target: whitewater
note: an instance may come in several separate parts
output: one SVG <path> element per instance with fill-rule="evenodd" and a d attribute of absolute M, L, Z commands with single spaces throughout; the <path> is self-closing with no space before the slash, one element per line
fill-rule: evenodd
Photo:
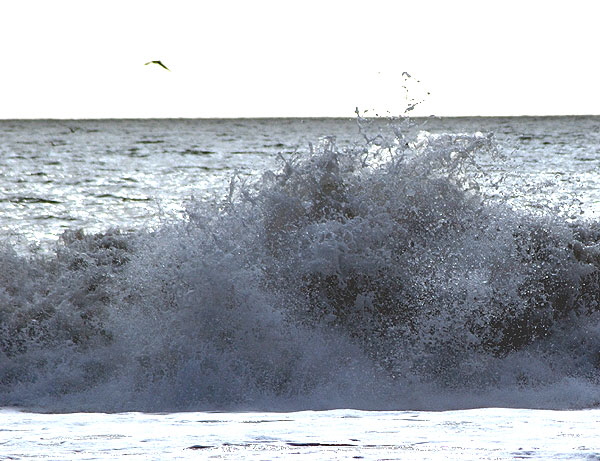
<path fill-rule="evenodd" d="M 371 119 L 360 116 L 350 119 L 143 120 L 0 121 L 0 142 L 0 417 L 0 458 L 105 459 L 126 455 L 146 459 L 216 457 L 222 459 L 308 458 L 422 459 L 599 459 L 600 444 L 594 430 L 600 418 L 600 175 L 600 117 Z"/>

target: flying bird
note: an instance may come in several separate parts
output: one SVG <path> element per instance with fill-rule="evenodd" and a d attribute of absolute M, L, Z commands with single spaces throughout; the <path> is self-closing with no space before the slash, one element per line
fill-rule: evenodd
<path fill-rule="evenodd" d="M 162 67 L 168 71 L 170 71 L 170 69 L 166 66 L 159 60 L 154 60 L 152 61 L 146 62 L 145 65 L 154 64 L 158 65 Z"/>

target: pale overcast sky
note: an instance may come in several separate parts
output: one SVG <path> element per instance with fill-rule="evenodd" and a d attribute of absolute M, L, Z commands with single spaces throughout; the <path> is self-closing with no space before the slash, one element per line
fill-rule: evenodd
<path fill-rule="evenodd" d="M 600 114 L 600 69 L 598 53 L 600 46 L 600 1 L 480 0 L 476 1 L 430 0 L 277 0 L 147 1 L 127 0 L 2 0 L 0 7 L 0 38 L 2 45 L 0 88 L 0 118 L 190 117 L 333 116 L 353 117 L 355 107 L 374 113 L 399 115 L 413 98 L 425 100 L 413 113 L 432 115 Z M 144 62 L 161 59 L 172 72 Z M 406 96 L 404 71 L 410 74 Z"/>

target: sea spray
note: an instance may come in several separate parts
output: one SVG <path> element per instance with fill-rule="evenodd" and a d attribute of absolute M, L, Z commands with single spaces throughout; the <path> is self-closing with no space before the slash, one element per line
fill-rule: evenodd
<path fill-rule="evenodd" d="M 21 256 L 6 248 L 0 258 L 0 404 L 61 410 L 289 409 L 347 407 L 374 408 L 446 408 L 477 405 L 588 406 L 599 402 L 600 331 L 598 315 L 598 226 L 589 222 L 573 223 L 552 212 L 510 207 L 500 181 L 480 166 L 480 157 L 492 163 L 498 151 L 490 134 L 406 134 L 403 121 L 372 134 L 361 118 L 364 143 L 340 149 L 331 136 L 282 162 L 281 168 L 250 179 L 233 178 L 226 199 L 188 201 L 185 219 L 168 223 L 155 230 L 126 233 L 116 230 L 88 235 L 83 230 L 65 233 L 51 256 Z"/>

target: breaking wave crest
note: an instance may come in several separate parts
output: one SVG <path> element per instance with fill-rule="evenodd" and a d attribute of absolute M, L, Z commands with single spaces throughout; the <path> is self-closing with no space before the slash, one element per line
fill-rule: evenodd
<path fill-rule="evenodd" d="M 123 233 L 115 229 L 93 236 L 78 230 L 63 234 L 52 255 L 24 257 L 5 245 L 0 255 L 0 404 L 52 410 L 74 411 L 334 408 L 454 408 L 475 406 L 588 407 L 600 403 L 600 227 L 594 221 L 570 222 L 555 213 L 518 209 L 503 199 L 502 184 L 478 165 L 477 159 L 495 157 L 493 136 L 480 133 L 406 136 L 396 124 L 389 133 L 364 134 L 364 144 L 340 150 L 330 137 L 303 153 L 281 161 L 281 168 L 249 181 L 233 177 L 227 198 L 210 202 L 189 200 L 185 221 L 164 224 L 159 230 Z"/>

